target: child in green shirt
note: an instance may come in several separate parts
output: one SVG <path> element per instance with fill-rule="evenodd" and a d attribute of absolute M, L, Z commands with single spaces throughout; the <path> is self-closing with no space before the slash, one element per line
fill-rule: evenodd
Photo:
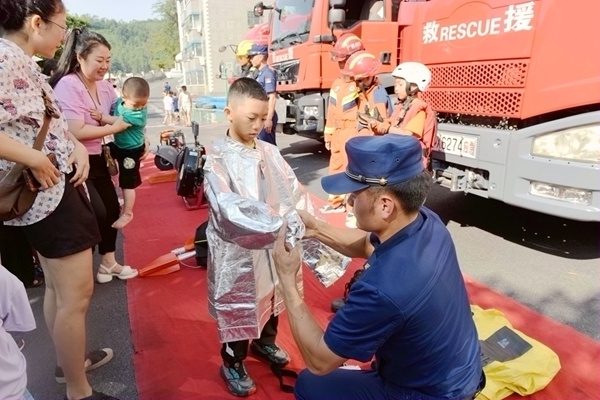
<path fill-rule="evenodd" d="M 133 219 L 133 209 L 135 201 L 135 190 L 142 182 L 140 172 L 140 160 L 145 153 L 146 146 L 145 129 L 147 118 L 147 104 L 150 94 L 149 84 L 145 79 L 138 77 L 131 77 L 124 82 L 122 90 L 122 98 L 118 99 L 112 116 L 103 115 L 96 112 L 92 114 L 93 118 L 105 124 L 111 124 L 120 117 L 131 126 L 123 131 L 114 135 L 114 141 L 108 144 L 112 155 L 119 165 L 119 185 L 123 192 L 124 204 L 120 218 L 111 226 L 116 229 L 121 229 Z"/>

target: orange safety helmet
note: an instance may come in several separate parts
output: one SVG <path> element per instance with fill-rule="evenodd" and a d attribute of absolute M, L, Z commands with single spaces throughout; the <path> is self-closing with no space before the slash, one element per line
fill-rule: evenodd
<path fill-rule="evenodd" d="M 360 51 L 351 55 L 348 59 L 341 73 L 355 79 L 361 79 L 373 76 L 375 76 L 382 64 L 374 55 L 366 51 Z"/>
<path fill-rule="evenodd" d="M 365 49 L 363 44 L 361 40 L 357 35 L 351 33 L 343 34 L 335 44 L 333 49 L 330 53 L 331 59 L 338 62 L 347 60 L 351 55 L 359 51 L 364 51 Z"/>

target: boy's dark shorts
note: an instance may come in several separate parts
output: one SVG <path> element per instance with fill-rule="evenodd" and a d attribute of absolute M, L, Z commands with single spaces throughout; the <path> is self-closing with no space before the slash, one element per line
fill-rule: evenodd
<path fill-rule="evenodd" d="M 109 145 L 112 157 L 117 161 L 119 169 L 119 186 L 123 189 L 134 189 L 141 185 L 142 182 L 140 172 L 140 159 L 145 151 L 145 144 L 135 149 L 122 149 L 116 146 L 114 142 L 111 142 L 107 144 Z"/>
<path fill-rule="evenodd" d="M 76 187 L 68 181 L 73 177 L 74 172 L 66 176 L 65 190 L 62 198 L 56 209 L 49 215 L 40 221 L 31 225 L 21 227 L 32 247 L 44 257 L 51 259 L 62 258 L 92 248 L 100 242 L 101 238 L 96 217 L 86 191 L 83 185 Z"/>

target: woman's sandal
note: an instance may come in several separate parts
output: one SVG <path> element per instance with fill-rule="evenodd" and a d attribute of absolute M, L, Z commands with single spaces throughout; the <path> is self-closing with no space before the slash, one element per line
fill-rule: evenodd
<path fill-rule="evenodd" d="M 101 264 L 100 265 L 100 270 L 105 271 L 105 274 L 100 271 L 96 274 L 96 278 L 98 283 L 106 283 L 112 281 L 113 277 L 116 277 L 122 280 L 132 279 L 138 275 L 138 271 L 135 269 L 133 269 L 129 266 L 123 266 L 121 273 L 115 273 L 111 271 L 119 264 L 115 262 L 115 263 L 112 267 L 108 268 Z"/>

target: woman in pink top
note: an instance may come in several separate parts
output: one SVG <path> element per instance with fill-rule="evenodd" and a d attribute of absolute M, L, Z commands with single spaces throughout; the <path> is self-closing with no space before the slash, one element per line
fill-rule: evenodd
<path fill-rule="evenodd" d="M 111 46 L 102 35 L 87 29 L 74 28 L 68 38 L 56 71 L 49 82 L 53 86 L 67 120 L 70 132 L 85 145 L 89 153 L 90 171 L 87 183 L 91 201 L 98 220 L 102 240 L 98 246 L 98 250 L 101 256 L 101 261 L 96 281 L 103 283 L 110 281 L 113 276 L 122 279 L 129 279 L 137 276 L 138 272 L 130 267 L 119 264 L 115 257 L 117 230 L 113 225 L 119 218 L 120 208 L 115 188 L 102 153 L 102 144 L 105 137 L 121 132 L 129 126 L 120 117 L 111 125 L 102 125 L 91 117 L 92 110 L 97 110 L 106 115 L 110 114 L 117 100 L 112 84 L 103 78 L 110 68 Z"/>

